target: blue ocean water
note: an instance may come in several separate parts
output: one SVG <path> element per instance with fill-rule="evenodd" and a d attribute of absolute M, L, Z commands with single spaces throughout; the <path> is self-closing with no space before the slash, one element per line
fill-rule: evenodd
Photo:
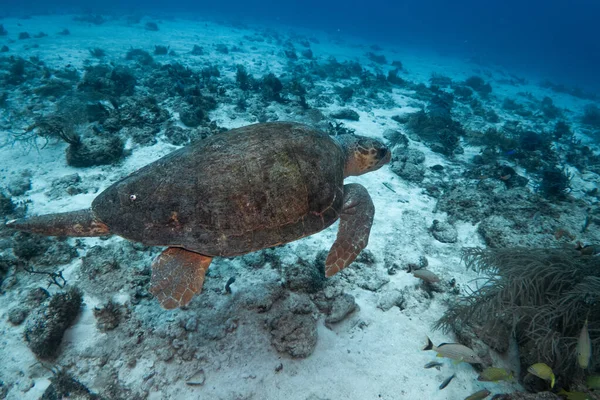
<path fill-rule="evenodd" d="M 224 1 L 201 1 L 183 0 L 175 2 L 162 0 L 98 1 L 55 0 L 51 1 L 40 0 L 25 2 L 10 0 L 4 0 L 0 15 L 6 15 L 54 12 L 95 12 L 109 13 L 136 12 L 208 14 L 239 20 L 258 20 L 297 27 L 309 27 L 359 36 L 380 44 L 390 44 L 419 47 L 443 52 L 444 54 L 464 56 L 482 63 L 496 63 L 542 79 L 550 79 L 561 84 L 573 85 L 588 91 L 600 91 L 600 77 L 598 73 L 600 62 L 600 45 L 597 32 L 597 20 L 600 15 L 600 2 L 591 0 L 553 1 L 528 1 L 518 0 L 496 1 L 465 0 L 452 2 L 439 0 L 413 1 L 320 1 L 316 0 L 296 1 L 250 0 Z"/>

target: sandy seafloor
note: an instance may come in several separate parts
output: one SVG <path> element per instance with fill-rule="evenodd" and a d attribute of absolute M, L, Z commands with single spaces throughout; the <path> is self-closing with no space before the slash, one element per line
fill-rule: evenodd
<path fill-rule="evenodd" d="M 263 328 L 264 315 L 254 309 L 234 318 L 235 326 L 225 337 L 211 341 L 184 334 L 177 345 L 192 349 L 191 361 L 176 356 L 164 361 L 157 355 L 159 347 L 170 346 L 171 335 L 130 355 L 118 341 L 133 340 L 117 330 L 100 332 L 96 327 L 92 309 L 110 298 L 124 304 L 130 300 L 126 289 L 103 292 L 101 296 L 84 292 L 84 308 L 74 325 L 67 331 L 56 365 L 64 367 L 91 390 L 100 393 L 112 382 L 151 399 L 461 399 L 485 387 L 494 394 L 523 390 L 517 383 L 482 383 L 469 363 L 455 364 L 444 358 L 441 370 L 423 368 L 424 364 L 435 359 L 435 353 L 422 351 L 428 335 L 435 343 L 455 341 L 453 337 L 431 329 L 432 324 L 443 314 L 448 293 L 425 294 L 421 281 L 402 270 L 393 276 L 385 273 L 392 263 L 403 266 L 425 255 L 431 270 L 447 281 L 454 278 L 461 288 L 476 284 L 477 275 L 460 262 L 461 247 L 485 246 L 472 223 L 457 223 L 458 241 L 447 245 L 434 240 L 429 230 L 433 219 L 444 220 L 446 215 L 433 212 L 437 200 L 426 195 L 419 185 L 405 182 L 387 168 L 346 181 L 364 184 L 374 200 L 376 214 L 368 248 L 375 260 L 364 273 L 383 277 L 387 282 L 375 291 L 344 283 L 344 274 L 355 274 L 353 265 L 333 279 L 341 282 L 344 291 L 354 296 L 358 309 L 341 322 L 327 327 L 319 316 L 317 346 L 307 359 L 295 359 L 277 352 L 270 342 L 269 332 Z M 71 16 L 35 16 L 29 19 L 4 19 L 0 21 L 11 35 L 0 40 L 11 48 L 7 55 L 38 56 L 49 66 L 57 68 L 70 64 L 81 71 L 89 58 L 89 48 L 105 48 L 108 60 L 123 59 L 124 52 L 133 47 L 152 51 L 155 44 L 167 44 L 179 55 L 171 58 L 193 69 L 211 63 L 220 66 L 222 76 L 233 80 L 236 64 L 243 64 L 258 77 L 268 72 L 284 73 L 288 61 L 275 43 L 263 42 L 244 43 L 243 35 L 260 34 L 260 25 L 234 26 L 204 19 L 157 19 L 161 30 L 154 32 L 143 29 L 143 24 L 130 26 L 122 19 L 112 19 L 99 26 L 73 21 Z M 52 141 L 37 151 L 13 143 L 8 132 L 0 132 L 4 144 L 0 149 L 2 185 L 25 169 L 31 172 L 33 188 L 19 199 L 30 199 L 29 215 L 86 208 L 98 192 L 123 176 L 177 148 L 158 137 L 158 143 L 145 148 L 128 142 L 132 153 L 119 165 L 88 168 L 67 167 L 64 155 L 67 144 Z M 0 297 L 0 379 L 10 387 L 7 399 L 38 399 L 49 384 L 50 372 L 38 364 L 23 339 L 24 324 L 16 327 L 7 322 L 7 311 L 21 300 L 18 293 L 46 284 L 44 277 L 21 274 L 16 287 Z M 529 91 L 539 98 L 549 94 L 560 108 L 581 109 L 588 101 L 553 93 L 533 83 L 516 87 L 496 82 L 510 72 L 495 66 L 483 66 L 447 56 L 398 47 L 382 46 L 388 60 L 401 60 L 410 81 L 427 83 L 432 73 L 442 73 L 458 81 L 486 70 L 497 97 L 514 95 L 516 91 Z M 368 68 L 373 64 L 364 56 L 373 43 L 337 34 L 273 26 L 284 36 L 292 31 L 320 40 L 310 45 L 318 62 L 334 55 L 339 61 L 356 60 Z M 408 91 L 393 89 L 394 107 L 375 107 L 365 113 L 359 105 L 347 104 L 360 114 L 360 120 L 343 122 L 359 134 L 382 138 L 385 129 L 399 129 L 390 116 L 417 111 Z M 273 271 L 244 269 L 239 258 L 214 260 L 211 269 L 222 280 L 235 271 L 236 279 L 229 303 L 255 292 L 257 297 L 281 277 Z M 150 297 L 128 311 L 142 322 L 138 329 L 148 329 L 146 323 L 165 330 L 194 318 L 200 326 L 215 320 L 214 315 L 206 322 L 198 310 L 201 294 L 185 310 L 165 311 Z M 311 261 L 319 251 L 328 250 L 336 235 L 337 223 L 325 231 L 277 249 L 283 261 L 293 262 L 297 256 Z M 94 182 L 88 193 L 47 197 L 53 179 L 75 173 Z M 451 162 L 420 143 L 414 142 L 410 145 L 426 153 L 426 165 L 456 165 L 478 153 L 478 149 L 466 147 L 464 153 Z M 222 106 L 211 112 L 209 118 L 224 128 L 236 128 L 256 121 L 236 117 L 230 106 Z M 379 297 L 397 289 L 409 294 L 403 311 L 396 306 L 385 312 L 377 307 Z M 69 284 L 77 286 L 82 259 L 77 258 L 61 268 Z M 122 242 L 119 237 L 108 240 L 84 239 L 78 251 L 82 257 L 90 246 Z M 46 38 L 9 42 L 21 31 L 49 33 Z M 187 386 L 185 380 L 202 368 L 206 379 L 203 386 Z M 245 51 L 221 54 L 213 50 L 216 43 L 241 46 Z M 282 120 L 288 119 L 284 105 L 272 104 L 268 109 Z M 589 187 L 598 176 L 575 176 L 573 183 Z M 195 43 L 207 49 L 202 57 L 191 57 L 188 52 Z M 141 263 L 149 264 L 159 249 L 143 252 Z M 518 368 L 516 360 L 498 358 L 495 364 Z M 440 383 L 455 372 L 456 377 L 446 389 L 439 390 Z M 342 106 L 336 104 L 320 110 L 326 115 Z M 66 27 L 71 31 L 67 37 L 55 33 Z M 172 60 L 168 56 L 154 58 L 162 64 Z M 98 360 L 105 354 L 110 361 L 101 366 Z M 324 90 L 335 82 L 322 82 Z"/>

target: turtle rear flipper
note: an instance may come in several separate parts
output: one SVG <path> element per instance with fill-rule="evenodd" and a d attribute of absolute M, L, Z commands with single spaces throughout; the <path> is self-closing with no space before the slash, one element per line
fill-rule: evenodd
<path fill-rule="evenodd" d="M 202 290 L 205 274 L 212 260 L 212 258 L 180 248 L 171 247 L 162 252 L 153 263 L 152 268 L 151 284 L 150 293 L 156 296 L 162 307 L 166 309 L 173 309 L 187 305 L 195 294 L 199 294 Z"/>
<path fill-rule="evenodd" d="M 325 267 L 325 273 L 327 277 L 331 277 L 354 261 L 360 252 L 367 246 L 369 235 L 372 225 L 375 211 L 373 203 L 366 189 L 362 186 L 358 184 L 348 184 L 344 186 L 344 202 L 340 218 L 340 223 L 336 240 L 331 249 L 326 260 Z"/>
<path fill-rule="evenodd" d="M 5 225 L 10 228 L 28 232 L 50 236 L 89 237 L 105 236 L 111 234 L 108 226 L 101 221 L 96 217 L 91 209 L 35 216 L 8 221 Z"/>

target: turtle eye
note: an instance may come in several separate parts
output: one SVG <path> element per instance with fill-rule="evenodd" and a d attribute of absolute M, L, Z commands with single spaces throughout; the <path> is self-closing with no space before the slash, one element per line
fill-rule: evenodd
<path fill-rule="evenodd" d="M 386 155 L 388 150 L 385 148 L 380 148 L 378 151 L 378 158 L 381 159 L 385 158 Z"/>
<path fill-rule="evenodd" d="M 136 200 L 137 198 L 138 197 L 134 194 L 131 194 L 129 197 L 130 201 L 132 201 L 132 202 Z"/>

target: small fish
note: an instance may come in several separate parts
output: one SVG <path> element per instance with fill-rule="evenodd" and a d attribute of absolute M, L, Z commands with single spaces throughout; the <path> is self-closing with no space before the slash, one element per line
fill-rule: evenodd
<path fill-rule="evenodd" d="M 455 374 L 453 374 L 453 375 L 444 380 L 440 386 L 439 387 L 440 391 L 441 390 L 448 386 L 451 381 L 452 381 L 455 376 Z"/>
<path fill-rule="evenodd" d="M 576 249 L 576 250 L 580 252 L 580 255 L 585 256 L 592 256 L 596 255 L 600 253 L 600 251 L 597 246 L 591 245 L 584 245 L 580 242 L 577 242 Z"/>
<path fill-rule="evenodd" d="M 543 363 L 537 363 L 530 366 L 527 370 L 529 373 L 542 379 L 551 382 L 551 388 L 553 388 L 555 383 L 555 376 L 551 368 L 547 364 Z"/>
<path fill-rule="evenodd" d="M 481 372 L 478 378 L 478 381 L 483 381 L 496 382 L 506 380 L 510 380 L 514 378 L 512 372 L 504 368 L 488 367 Z"/>
<path fill-rule="evenodd" d="M 434 368 L 434 367 L 439 369 L 443 364 L 439 362 L 435 361 L 433 361 L 428 363 L 423 367 L 426 369 Z"/>
<path fill-rule="evenodd" d="M 593 389 L 600 389 L 600 375 L 591 375 L 593 376 L 588 376 L 586 379 L 586 384 L 588 388 Z"/>
<path fill-rule="evenodd" d="M 591 354 L 591 342 L 588 329 L 588 321 L 586 317 L 584 325 L 580 333 L 576 348 L 577 354 L 577 359 L 579 366 L 583 369 L 587 369 L 589 365 Z"/>
<path fill-rule="evenodd" d="M 432 350 L 437 352 L 438 357 L 444 357 L 449 358 L 455 360 L 459 362 L 465 362 L 475 364 L 479 364 L 483 363 L 482 361 L 473 350 L 463 345 L 455 343 L 443 343 L 438 346 L 433 345 L 433 344 L 429 338 L 427 338 L 427 344 L 422 350 Z"/>
<path fill-rule="evenodd" d="M 558 393 L 559 395 L 564 396 L 565 396 L 567 400 L 591 400 L 591 398 L 589 394 L 583 392 L 579 392 L 571 391 L 573 392 L 568 392 L 563 389 L 561 389 Z"/>
<path fill-rule="evenodd" d="M 431 283 L 435 283 L 440 282 L 441 278 L 434 273 L 428 270 L 424 269 L 420 269 L 412 272 L 413 276 L 414 276 L 426 282 Z"/>
<path fill-rule="evenodd" d="M 231 294 L 232 293 L 230 285 L 231 286 L 235 281 L 235 277 L 230 277 L 226 283 L 225 288 L 225 290 L 227 294 Z"/>
<path fill-rule="evenodd" d="M 484 389 L 477 392 L 476 392 L 469 396 L 464 399 L 467 400 L 480 400 L 484 399 L 490 395 L 491 393 L 489 390 L 485 389 Z"/>
<path fill-rule="evenodd" d="M 383 182 L 383 185 L 390 190 L 395 193 L 396 193 L 396 192 L 389 183 L 385 182 Z"/>

